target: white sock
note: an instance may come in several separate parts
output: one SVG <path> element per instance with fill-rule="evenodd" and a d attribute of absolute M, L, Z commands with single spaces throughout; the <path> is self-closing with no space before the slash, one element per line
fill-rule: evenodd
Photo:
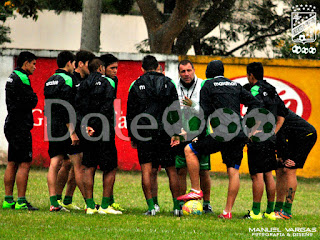
<path fill-rule="evenodd" d="M 191 190 L 192 191 L 199 194 L 201 191 L 193 189 L 192 187 Z"/>
<path fill-rule="evenodd" d="M 228 213 L 228 211 L 227 213 L 224 209 L 223 211 L 223 215 L 227 215 Z"/>

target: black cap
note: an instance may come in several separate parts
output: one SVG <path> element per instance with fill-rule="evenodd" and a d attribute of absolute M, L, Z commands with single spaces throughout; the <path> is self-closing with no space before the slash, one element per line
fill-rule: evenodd
<path fill-rule="evenodd" d="M 213 78 L 217 76 L 223 76 L 224 74 L 224 67 L 222 61 L 218 60 L 212 60 L 208 65 L 206 71 L 206 78 Z"/>

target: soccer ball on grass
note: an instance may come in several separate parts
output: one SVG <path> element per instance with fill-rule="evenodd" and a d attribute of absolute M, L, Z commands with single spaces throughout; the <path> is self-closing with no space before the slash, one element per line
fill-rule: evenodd
<path fill-rule="evenodd" d="M 200 202 L 196 200 L 190 200 L 185 203 L 182 208 L 183 214 L 184 215 L 201 215 L 203 210 L 203 206 L 202 206 L 201 202 Z"/>

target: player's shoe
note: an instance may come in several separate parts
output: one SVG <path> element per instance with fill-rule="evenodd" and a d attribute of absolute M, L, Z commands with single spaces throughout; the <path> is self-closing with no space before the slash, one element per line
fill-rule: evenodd
<path fill-rule="evenodd" d="M 160 206 L 158 204 L 154 204 L 154 207 L 156 212 L 160 212 Z"/>
<path fill-rule="evenodd" d="M 281 211 L 277 212 L 275 216 L 277 217 L 275 218 L 281 219 L 288 220 L 292 218 L 292 215 L 285 212 L 286 211 L 280 210 Z"/>
<path fill-rule="evenodd" d="M 173 215 L 177 217 L 183 216 L 183 214 L 182 210 L 176 209 L 173 210 Z"/>
<path fill-rule="evenodd" d="M 15 201 L 9 202 L 5 200 L 4 201 L 2 207 L 4 209 L 15 209 L 15 206 L 16 202 Z"/>
<path fill-rule="evenodd" d="M 245 219 L 249 219 L 260 220 L 262 219 L 262 215 L 259 211 L 259 214 L 253 214 L 255 213 L 251 210 L 252 211 L 248 210 L 248 214 L 247 214 L 242 218 Z"/>
<path fill-rule="evenodd" d="M 121 205 L 117 203 L 113 203 L 111 206 L 114 210 L 121 211 L 121 212 L 125 210 L 125 209 L 120 206 Z"/>
<path fill-rule="evenodd" d="M 39 210 L 38 208 L 34 207 L 28 202 L 27 201 L 23 203 L 21 204 L 20 205 L 17 201 L 15 205 L 15 210 L 27 210 L 32 211 Z"/>
<path fill-rule="evenodd" d="M 212 206 L 209 204 L 207 204 L 203 206 L 203 213 L 208 214 L 213 214 L 214 213 L 212 209 Z"/>
<path fill-rule="evenodd" d="M 55 206 L 51 205 L 49 211 L 52 212 L 58 212 L 62 211 L 67 212 L 71 212 L 69 210 L 64 207 L 60 205 L 57 207 L 53 207 Z"/>
<path fill-rule="evenodd" d="M 98 210 L 96 208 L 92 209 L 90 208 L 86 208 L 86 212 L 85 210 L 86 214 L 91 215 L 96 214 L 94 213 L 98 213 Z"/>
<path fill-rule="evenodd" d="M 144 213 L 144 215 L 149 216 L 155 216 L 156 214 L 156 213 L 155 209 L 151 209 L 153 210 L 148 210 L 148 211 Z"/>
<path fill-rule="evenodd" d="M 218 214 L 218 218 L 227 219 L 232 219 L 232 214 L 233 213 L 229 212 L 225 214 L 223 213 L 222 212 L 219 216 Z"/>
<path fill-rule="evenodd" d="M 186 201 L 184 202 L 191 200 L 201 200 L 203 197 L 203 193 L 200 189 L 200 191 L 201 192 L 197 193 L 193 191 L 188 191 L 190 192 L 186 194 L 178 197 L 177 198 L 178 201 Z"/>
<path fill-rule="evenodd" d="M 103 209 L 100 205 L 100 207 L 98 211 L 99 214 L 112 214 L 116 215 L 118 214 L 122 214 L 122 212 L 114 209 L 110 204 L 107 209 Z"/>
<path fill-rule="evenodd" d="M 276 220 L 277 219 L 276 216 L 275 212 L 272 212 L 269 214 L 265 212 L 263 215 L 264 218 L 267 218 L 271 220 Z"/>
<path fill-rule="evenodd" d="M 59 205 L 60 205 L 65 208 L 69 210 L 81 210 L 81 208 L 72 203 L 65 205 L 67 204 L 65 204 L 60 200 L 58 200 Z"/>

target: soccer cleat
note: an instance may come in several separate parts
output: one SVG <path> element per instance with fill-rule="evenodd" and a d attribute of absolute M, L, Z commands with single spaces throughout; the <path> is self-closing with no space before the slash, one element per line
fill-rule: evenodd
<path fill-rule="evenodd" d="M 153 210 L 148 210 L 148 211 L 144 213 L 144 215 L 149 216 L 155 216 L 156 214 L 156 213 L 155 209 L 151 209 Z"/>
<path fill-rule="evenodd" d="M 179 217 L 183 216 L 183 214 L 182 210 L 176 209 L 173 210 L 173 215 L 177 217 Z"/>
<path fill-rule="evenodd" d="M 160 206 L 158 204 L 154 204 L 155 212 L 160 212 Z"/>
<path fill-rule="evenodd" d="M 89 208 L 86 208 L 86 214 L 91 215 L 96 213 L 99 211 L 95 208 L 93 209 Z"/>
<path fill-rule="evenodd" d="M 213 214 L 214 213 L 212 209 L 212 206 L 209 204 L 207 204 L 203 206 L 203 213 L 208 214 Z"/>
<path fill-rule="evenodd" d="M 233 213 L 229 212 L 226 214 L 220 213 L 222 214 L 218 215 L 218 218 L 227 219 L 232 219 L 232 214 Z"/>
<path fill-rule="evenodd" d="M 15 205 L 15 210 L 23 210 L 25 209 L 31 211 L 39 210 L 38 208 L 34 207 L 28 202 L 27 201 L 25 202 L 21 204 L 20 205 L 17 201 Z"/>
<path fill-rule="evenodd" d="M 57 202 L 63 207 L 69 210 L 81 210 L 81 208 L 77 206 L 72 203 L 66 205 L 64 204 L 60 201 Z"/>
<path fill-rule="evenodd" d="M 280 210 L 278 213 L 277 211 L 275 217 L 279 219 L 281 219 L 288 220 L 292 218 L 292 215 L 285 212 L 286 211 Z"/>
<path fill-rule="evenodd" d="M 260 220 L 262 219 L 262 215 L 259 211 L 259 214 L 255 215 L 253 211 L 248 210 L 248 214 L 247 214 L 242 218 L 245 219 L 249 219 Z"/>
<path fill-rule="evenodd" d="M 50 212 L 58 212 L 62 211 L 67 212 L 71 212 L 69 210 L 64 207 L 60 205 L 58 207 L 54 207 L 52 204 L 50 207 Z"/>
<path fill-rule="evenodd" d="M 107 209 L 103 209 L 100 205 L 100 207 L 98 211 L 99 214 L 112 214 L 116 215 L 118 214 L 122 214 L 122 212 L 114 209 L 110 204 Z"/>
<path fill-rule="evenodd" d="M 275 212 L 272 212 L 269 214 L 265 212 L 263 215 L 264 218 L 267 218 L 271 220 L 276 220 L 277 219 L 276 216 Z"/>
<path fill-rule="evenodd" d="M 203 191 L 202 193 L 201 189 L 199 193 L 193 192 L 195 191 L 190 191 L 190 192 L 184 195 L 177 197 L 177 200 L 180 201 L 184 201 L 186 202 L 190 200 L 201 200 L 203 197 Z"/>
<path fill-rule="evenodd" d="M 4 200 L 2 207 L 4 209 L 15 209 L 15 206 L 16 202 L 15 201 L 9 202 Z"/>
<path fill-rule="evenodd" d="M 125 210 L 119 205 L 121 204 L 115 203 L 114 203 L 110 206 L 112 206 L 114 210 L 123 211 Z"/>

